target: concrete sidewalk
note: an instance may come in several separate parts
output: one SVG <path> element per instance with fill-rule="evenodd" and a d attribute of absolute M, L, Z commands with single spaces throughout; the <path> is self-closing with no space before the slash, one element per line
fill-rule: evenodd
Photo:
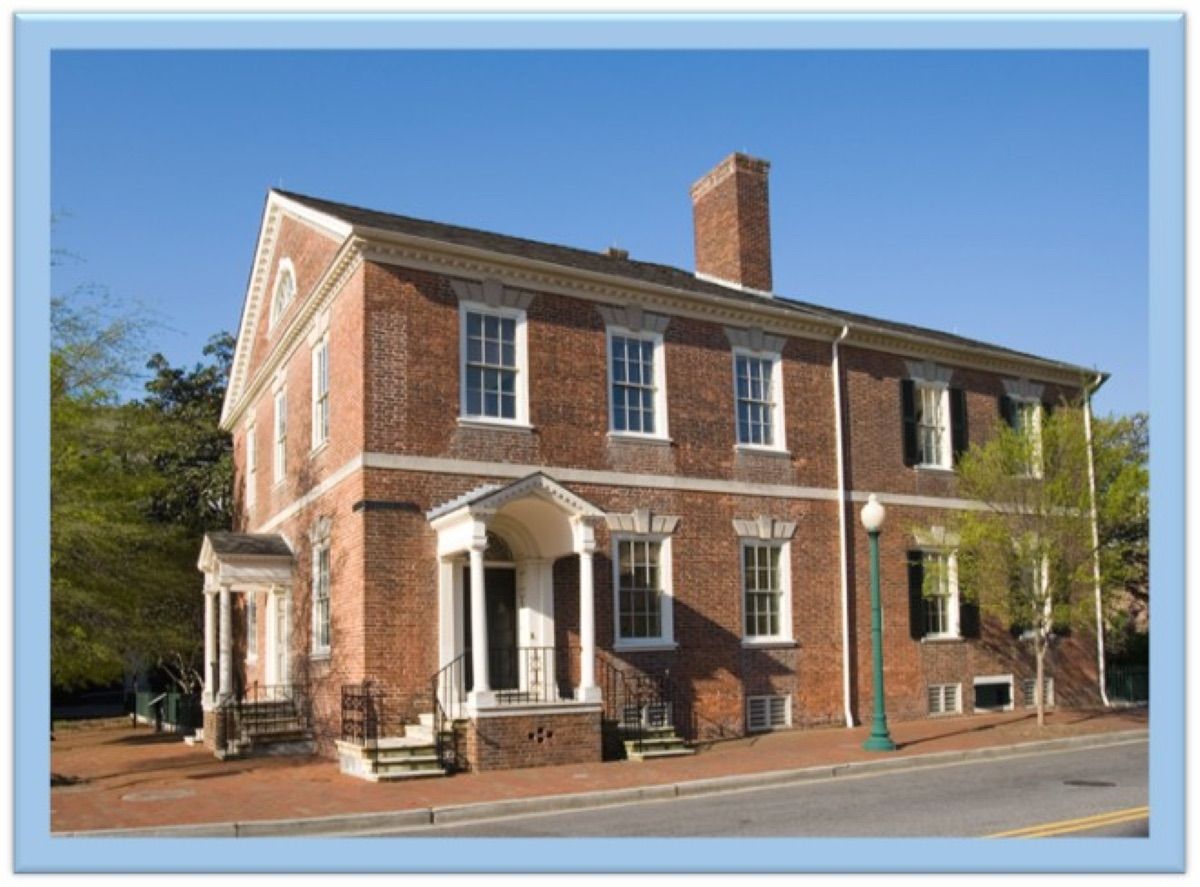
<path fill-rule="evenodd" d="M 827 728 L 774 733 L 702 746 L 696 756 L 639 763 L 626 761 L 471 774 L 388 784 L 367 783 L 338 773 L 336 762 L 323 759 L 258 759 L 219 763 L 209 752 L 184 745 L 178 737 L 158 735 L 117 722 L 58 732 L 52 748 L 52 770 L 60 784 L 51 789 L 51 829 L 54 834 L 132 834 L 233 836 L 349 833 L 653 799 L 662 799 L 899 767 L 934 766 L 996 755 L 1129 740 L 1146 736 L 1148 713 L 1144 708 L 1102 711 L 1055 711 L 1042 731 L 1027 712 L 923 720 L 891 725 L 900 748 L 894 753 L 867 753 L 860 748 L 868 728 Z"/>

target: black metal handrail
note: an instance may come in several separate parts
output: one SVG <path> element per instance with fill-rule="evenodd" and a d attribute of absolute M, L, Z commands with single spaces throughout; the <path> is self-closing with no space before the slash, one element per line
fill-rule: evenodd
<path fill-rule="evenodd" d="M 433 736 L 438 759 L 442 767 L 449 771 L 458 769 L 456 749 L 457 744 L 452 736 L 447 744 L 447 733 L 453 732 L 453 721 L 465 714 L 465 679 L 464 664 L 468 654 L 464 653 L 442 667 L 432 678 L 431 694 L 433 709 Z"/>
<path fill-rule="evenodd" d="M 649 731 L 672 726 L 686 738 L 690 738 L 689 718 L 685 717 L 686 698 L 670 675 L 669 669 L 661 673 L 649 673 L 629 668 L 615 662 L 606 654 L 598 651 L 596 662 L 601 686 L 604 718 L 615 725 L 622 735 L 633 742 L 636 750 L 642 752 Z"/>
<path fill-rule="evenodd" d="M 236 698 L 235 706 L 239 726 L 243 733 L 263 733 L 291 729 L 308 730 L 310 723 L 310 713 L 308 709 L 308 694 L 305 687 L 296 684 L 280 685 L 269 685 L 253 682 L 249 687 L 243 688 Z"/>

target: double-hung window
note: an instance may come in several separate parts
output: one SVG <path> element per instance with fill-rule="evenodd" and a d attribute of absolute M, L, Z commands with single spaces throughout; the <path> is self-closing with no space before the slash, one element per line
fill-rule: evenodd
<path fill-rule="evenodd" d="M 1028 447 L 1026 463 L 1023 467 L 1026 476 L 1037 478 L 1042 476 L 1041 436 L 1042 414 L 1042 404 L 1035 400 L 1016 400 L 1013 405 L 1013 429 L 1024 438 Z"/>
<path fill-rule="evenodd" d="M 734 350 L 734 373 L 736 408 L 736 426 L 737 442 L 740 446 L 784 449 L 784 439 L 782 421 L 782 375 L 779 355 Z"/>
<path fill-rule="evenodd" d="M 617 646 L 630 647 L 671 644 L 673 639 L 670 585 L 670 541 L 665 538 L 633 536 L 614 538 L 614 567 L 616 595 Z"/>
<path fill-rule="evenodd" d="M 274 430 L 273 453 L 273 479 L 277 484 L 283 480 L 286 472 L 287 418 L 287 401 L 286 390 L 282 388 L 275 393 L 274 400 Z"/>
<path fill-rule="evenodd" d="M 919 383 L 916 387 L 917 403 L 918 464 L 933 467 L 950 467 L 948 388 Z"/>
<path fill-rule="evenodd" d="M 919 639 L 949 639 L 962 637 L 962 612 L 958 584 L 957 558 L 951 549 L 915 549 L 908 553 L 909 588 L 913 637 Z"/>
<path fill-rule="evenodd" d="M 528 424 L 525 334 L 525 311 L 517 309 L 488 307 L 464 304 L 461 311 L 461 374 L 461 414 L 463 419 L 512 424 Z"/>
<path fill-rule="evenodd" d="M 258 626 L 257 593 L 249 590 L 246 594 L 246 659 L 251 662 L 256 661 L 258 656 Z"/>
<path fill-rule="evenodd" d="M 331 619 L 330 604 L 331 577 L 330 546 L 328 539 L 314 545 L 313 552 L 312 597 L 312 649 L 315 654 L 329 653 L 330 648 L 330 623 Z"/>
<path fill-rule="evenodd" d="M 665 377 L 663 362 L 663 340 L 661 334 L 653 332 L 636 333 L 611 326 L 608 330 L 610 393 L 610 431 L 617 435 L 624 435 L 663 438 L 667 437 L 666 418 Z"/>
<path fill-rule="evenodd" d="M 327 336 L 315 346 L 312 353 L 312 448 L 315 450 L 327 441 L 329 436 L 329 341 Z"/>
<path fill-rule="evenodd" d="M 788 582 L 787 543 L 744 542 L 742 546 L 742 570 L 744 597 L 744 638 L 749 641 L 784 640 L 790 638 L 790 610 L 787 590 Z"/>
<path fill-rule="evenodd" d="M 925 551 L 923 555 L 924 571 L 928 585 L 925 598 L 925 638 L 953 638 L 959 636 L 959 624 L 956 558 L 944 552 Z"/>
<path fill-rule="evenodd" d="M 247 510 L 253 509 L 256 499 L 257 481 L 256 477 L 257 457 L 256 428 L 252 425 L 247 428 L 245 439 L 245 487 L 244 502 Z"/>

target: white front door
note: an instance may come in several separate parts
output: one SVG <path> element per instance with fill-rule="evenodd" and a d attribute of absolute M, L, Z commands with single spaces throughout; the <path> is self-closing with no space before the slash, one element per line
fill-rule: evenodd
<path fill-rule="evenodd" d="M 274 593 L 269 596 L 270 606 L 270 621 L 268 627 L 268 640 L 269 644 L 266 679 L 269 685 L 288 685 L 288 652 L 287 648 L 288 630 L 288 601 L 284 594 Z"/>

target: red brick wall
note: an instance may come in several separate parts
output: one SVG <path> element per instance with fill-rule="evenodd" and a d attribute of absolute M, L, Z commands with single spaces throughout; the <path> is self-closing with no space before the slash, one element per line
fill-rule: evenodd
<path fill-rule="evenodd" d="M 310 350 L 303 342 L 287 365 L 289 424 L 288 478 L 276 487 L 271 481 L 273 406 L 269 388 L 255 406 L 258 446 L 258 505 L 237 521 L 240 528 L 260 527 L 362 451 L 542 465 L 551 476 L 558 466 L 828 488 L 837 486 L 829 343 L 789 338 L 783 359 L 787 455 L 755 455 L 735 451 L 731 349 L 721 324 L 673 317 L 665 334 L 670 446 L 610 441 L 604 324 L 594 305 L 565 296 L 537 294 L 528 309 L 531 432 L 469 428 L 459 426 L 458 304 L 447 279 L 429 273 L 366 262 L 333 302 L 331 326 L 331 441 L 320 453 L 310 454 Z M 795 725 L 838 723 L 842 716 L 842 652 L 836 503 L 828 501 L 566 484 L 605 511 L 627 512 L 638 506 L 682 517 L 672 541 L 676 652 L 615 654 L 630 667 L 665 670 L 685 689 L 701 736 L 740 735 L 746 695 L 791 693 Z M 296 551 L 291 648 L 295 675 L 311 683 L 325 751 L 339 729 L 340 684 L 371 677 L 412 700 L 412 715 L 429 710 L 429 680 L 439 666 L 436 538 L 424 515 L 428 510 L 493 478 L 369 469 L 356 472 L 277 526 Z M 978 641 L 924 645 L 909 638 L 905 555 L 912 526 L 936 523 L 935 510 L 890 507 L 883 557 L 889 712 L 894 718 L 924 717 L 927 683 L 961 680 L 968 712 L 974 674 L 1015 672 L 1017 703 L 1028 663 L 1005 631 L 989 629 Z M 849 347 L 843 349 L 848 440 L 847 481 L 851 489 L 935 496 L 954 495 L 952 475 L 908 468 L 902 462 L 899 379 L 907 373 L 900 357 Z M 761 514 L 798 523 L 791 549 L 794 647 L 760 651 L 741 646 L 740 545 L 731 521 Z M 321 515 L 333 519 L 333 654 L 327 661 L 310 657 L 310 528 Z M 869 626 L 866 543 L 854 505 L 848 511 L 852 537 L 853 708 L 862 719 L 870 714 Z M 1060 644 L 1051 666 L 1060 703 L 1094 697 L 1094 648 L 1081 632 Z M 983 441 L 996 422 L 1000 376 L 957 368 L 953 384 L 967 389 L 970 439 Z M 555 565 L 555 604 L 559 642 L 578 642 L 577 561 L 571 556 Z M 600 527 L 596 560 L 597 643 L 610 650 L 613 642 L 611 539 Z M 244 466 L 243 421 L 234 432 L 238 487 Z M 360 507 L 363 501 L 388 503 L 382 509 Z M 266 620 L 265 599 L 260 599 L 260 624 Z"/>
<path fill-rule="evenodd" d="M 467 728 L 465 738 L 466 764 L 471 771 L 479 771 L 596 762 L 601 759 L 601 722 L 599 710 L 564 714 L 534 713 L 473 719 Z"/>

